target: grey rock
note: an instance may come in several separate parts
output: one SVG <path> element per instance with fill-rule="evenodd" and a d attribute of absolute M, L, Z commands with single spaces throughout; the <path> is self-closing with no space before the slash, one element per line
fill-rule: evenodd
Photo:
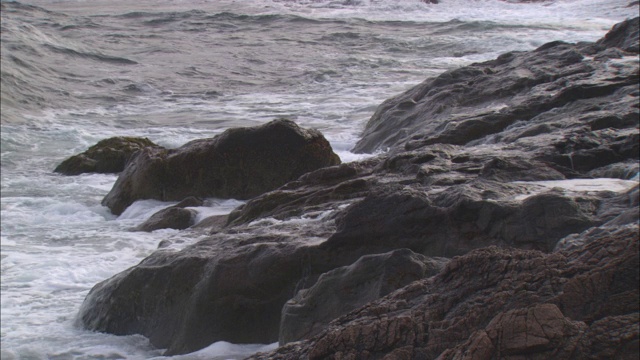
<path fill-rule="evenodd" d="M 416 280 L 433 275 L 441 270 L 448 260 L 443 258 L 426 258 L 407 249 L 399 249 L 387 253 L 364 256 L 351 265 L 334 269 L 321 275 L 313 286 L 308 289 L 301 290 L 283 306 L 279 340 L 280 345 L 310 337 L 316 334 L 326 327 L 329 322 L 348 312 L 379 298 Z"/>
<path fill-rule="evenodd" d="M 293 122 L 285 119 L 279 119 L 257 127 L 230 129 L 211 139 L 194 140 L 177 149 L 166 149 L 146 148 L 139 152 L 120 175 L 113 188 L 101 202 L 115 214 L 120 214 L 133 202 L 140 199 L 155 199 L 163 201 L 171 201 L 180 200 L 189 196 L 247 199 L 277 188 L 307 172 L 323 167 L 340 164 L 339 157 L 333 152 L 329 143 L 318 131 L 302 129 Z"/>
<path fill-rule="evenodd" d="M 448 257 L 465 253 L 472 249 L 492 245 L 509 246 L 547 251 L 553 250 L 557 241 L 569 234 L 582 231 L 599 223 L 595 215 L 600 199 L 596 197 L 575 199 L 558 192 L 548 192 L 532 196 L 523 201 L 495 201 L 521 191 L 517 186 L 483 181 L 470 184 L 452 186 L 431 197 L 417 190 L 388 187 L 372 194 L 344 210 L 336 217 L 337 231 L 321 246 L 332 251 L 356 252 L 362 248 L 378 251 L 388 251 L 394 248 L 405 247 L 428 256 L 443 256 Z"/>
<path fill-rule="evenodd" d="M 194 219 L 197 214 L 195 210 L 176 207 L 170 207 L 159 211 L 154 214 L 147 220 L 136 228 L 135 230 L 149 232 L 160 229 L 173 229 L 180 230 L 188 228 L 194 224 Z"/>
<path fill-rule="evenodd" d="M 194 224 L 197 211 L 190 209 L 184 209 L 187 207 L 196 207 L 204 205 L 204 200 L 194 197 L 188 197 L 177 204 L 161 210 L 155 213 L 148 219 L 133 230 L 138 231 L 144 231 L 149 232 L 160 229 L 167 229 L 165 228 L 180 230 L 188 228 Z"/>
<path fill-rule="evenodd" d="M 353 150 L 360 152 L 373 152 L 378 149 L 404 147 L 409 150 L 436 143 L 463 145 L 476 141 L 490 141 L 493 136 L 509 137 L 509 128 L 518 125 L 520 137 L 546 133 L 555 126 L 555 111 L 567 107 L 571 114 L 571 122 L 577 126 L 582 122 L 581 118 L 590 115 L 595 110 L 606 110 L 628 120 L 612 121 L 613 126 L 637 126 L 637 107 L 635 98 L 622 96 L 624 92 L 637 92 L 637 63 L 617 61 L 624 53 L 611 54 L 615 47 L 637 54 L 638 17 L 617 25 L 597 44 L 569 44 L 562 42 L 548 43 L 531 52 L 513 52 L 504 54 L 493 60 L 449 71 L 430 79 L 400 95 L 382 103 L 367 124 L 361 139 Z M 595 122 L 594 127 L 610 126 L 605 121 Z M 416 103 L 411 107 L 402 106 L 408 102 Z M 593 97 L 605 100 L 592 102 Z M 613 75 L 610 66 L 616 67 Z"/>

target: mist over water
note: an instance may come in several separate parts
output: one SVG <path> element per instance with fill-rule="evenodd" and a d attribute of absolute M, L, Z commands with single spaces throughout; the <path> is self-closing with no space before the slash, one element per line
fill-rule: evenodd
<path fill-rule="evenodd" d="M 129 231 L 154 212 L 173 203 L 140 200 L 118 218 L 99 204 L 118 176 L 87 174 L 68 178 L 51 172 L 66 157 L 83 151 L 100 140 L 112 136 L 143 136 L 165 147 L 177 147 L 193 139 L 211 137 L 231 127 L 256 125 L 285 116 L 305 127 L 313 127 L 323 132 L 344 162 L 363 157 L 350 152 L 367 120 L 382 101 L 446 70 L 489 59 L 507 51 L 530 50 L 555 39 L 570 42 L 598 40 L 615 23 L 637 14 L 637 5 L 629 7 L 627 0 L 571 0 L 524 4 L 495 0 L 442 0 L 437 6 L 414 0 L 298 0 L 205 1 L 201 0 L 88 1 L 29 0 L 17 3 L 1 1 L 1 245 L 2 359 L 137 359 L 162 358 L 162 349 L 154 349 L 143 336 L 116 336 L 85 331 L 75 326 L 76 313 L 92 286 L 137 263 L 157 249 L 160 240 L 173 239 L 172 252 L 205 235 L 189 231 L 160 230 L 149 234 Z M 260 345 L 236 345 L 220 342 L 194 354 L 171 357 L 177 359 L 238 358 L 263 349 Z M 227 213 L 240 203 L 232 199 L 209 199 L 206 207 L 197 209 L 202 215 Z"/>

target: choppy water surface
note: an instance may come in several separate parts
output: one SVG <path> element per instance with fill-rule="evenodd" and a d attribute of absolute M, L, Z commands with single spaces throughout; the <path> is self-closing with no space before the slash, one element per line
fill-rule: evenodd
<path fill-rule="evenodd" d="M 492 0 L 443 0 L 436 6 L 413 0 L 331 1 L 327 0 L 271 1 L 248 0 L 72 1 L 42 0 L 16 3 L 2 1 L 1 24 L 1 180 L 2 359 L 134 359 L 161 358 L 162 350 L 152 348 L 142 336 L 119 337 L 85 331 L 74 326 L 74 316 L 91 286 L 137 263 L 155 249 L 161 240 L 170 238 L 189 243 L 197 240 L 193 234 L 164 229 L 150 234 L 128 231 L 168 203 L 141 201 L 117 218 L 99 203 L 114 183 L 116 175 L 86 175 L 67 177 L 52 174 L 52 169 L 66 157 L 82 151 L 103 138 L 118 135 L 145 136 L 162 146 L 177 147 L 193 139 L 212 136 L 230 127 L 257 125 L 282 116 L 322 131 L 345 162 L 360 157 L 349 152 L 374 109 L 383 100 L 445 70 L 488 59 L 510 50 L 529 50 L 549 41 L 596 41 L 615 23 L 637 14 L 637 7 L 624 0 L 561 0 L 529 4 Z M 261 349 L 259 345 L 216 344 L 198 353 L 173 357 L 179 359 L 236 358 Z M 233 200 L 211 199 L 202 213 L 226 213 L 239 203 Z"/>

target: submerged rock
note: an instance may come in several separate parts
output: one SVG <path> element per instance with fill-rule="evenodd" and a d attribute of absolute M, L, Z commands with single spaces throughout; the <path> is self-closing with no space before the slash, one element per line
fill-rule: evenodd
<path fill-rule="evenodd" d="M 155 213 L 148 219 L 133 230 L 149 232 L 160 229 L 173 229 L 180 230 L 185 229 L 195 224 L 196 211 L 192 209 L 186 209 L 186 207 L 196 207 L 204 205 L 204 201 L 195 197 L 190 197 L 177 204 L 161 210 Z"/>
<path fill-rule="evenodd" d="M 279 119 L 257 127 L 230 129 L 213 138 L 196 140 L 190 142 L 177 149 L 147 148 L 137 154 L 122 173 L 111 190 L 103 200 L 103 205 L 109 207 L 114 214 L 120 214 L 133 202 L 140 199 L 155 199 L 163 201 L 177 201 L 189 196 L 248 199 L 281 186 L 312 170 L 341 163 L 339 157 L 333 152 L 329 143 L 319 131 L 299 128 L 293 121 Z"/>
<path fill-rule="evenodd" d="M 55 168 L 54 172 L 66 175 L 78 175 L 84 173 L 117 173 L 122 172 L 133 155 L 140 150 L 147 148 L 162 148 L 146 138 L 126 137 L 113 137 L 108 139 L 102 140 L 97 143 L 81 154 L 75 155 L 65 160 Z"/>

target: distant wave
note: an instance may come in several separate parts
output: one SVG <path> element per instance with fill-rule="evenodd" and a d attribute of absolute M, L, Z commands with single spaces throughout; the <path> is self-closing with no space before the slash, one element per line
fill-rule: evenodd
<path fill-rule="evenodd" d="M 138 64 L 137 62 L 129 59 L 101 54 L 99 53 L 91 53 L 83 52 L 68 48 L 64 47 L 61 47 L 49 44 L 44 44 L 44 46 L 53 51 L 59 53 L 71 56 L 76 56 L 90 59 L 103 62 L 118 64 L 133 65 Z"/>
<path fill-rule="evenodd" d="M 316 23 L 320 20 L 306 18 L 302 16 L 287 14 L 260 14 L 256 15 L 240 14 L 229 12 L 223 12 L 211 14 L 201 10 L 190 10 L 181 12 L 154 12 L 136 11 L 114 16 L 115 18 L 132 19 L 138 19 L 142 21 L 141 24 L 151 26 L 160 26 L 181 21 L 203 21 L 207 22 L 214 21 L 236 21 L 248 23 L 266 23 L 282 21 L 287 22 L 309 22 Z"/>
<path fill-rule="evenodd" d="M 6 11 L 12 12 L 16 11 L 35 12 L 41 12 L 51 14 L 57 14 L 56 12 L 48 10 L 44 8 L 15 1 L 2 1 L 0 4 L 0 8 L 3 12 Z"/>

